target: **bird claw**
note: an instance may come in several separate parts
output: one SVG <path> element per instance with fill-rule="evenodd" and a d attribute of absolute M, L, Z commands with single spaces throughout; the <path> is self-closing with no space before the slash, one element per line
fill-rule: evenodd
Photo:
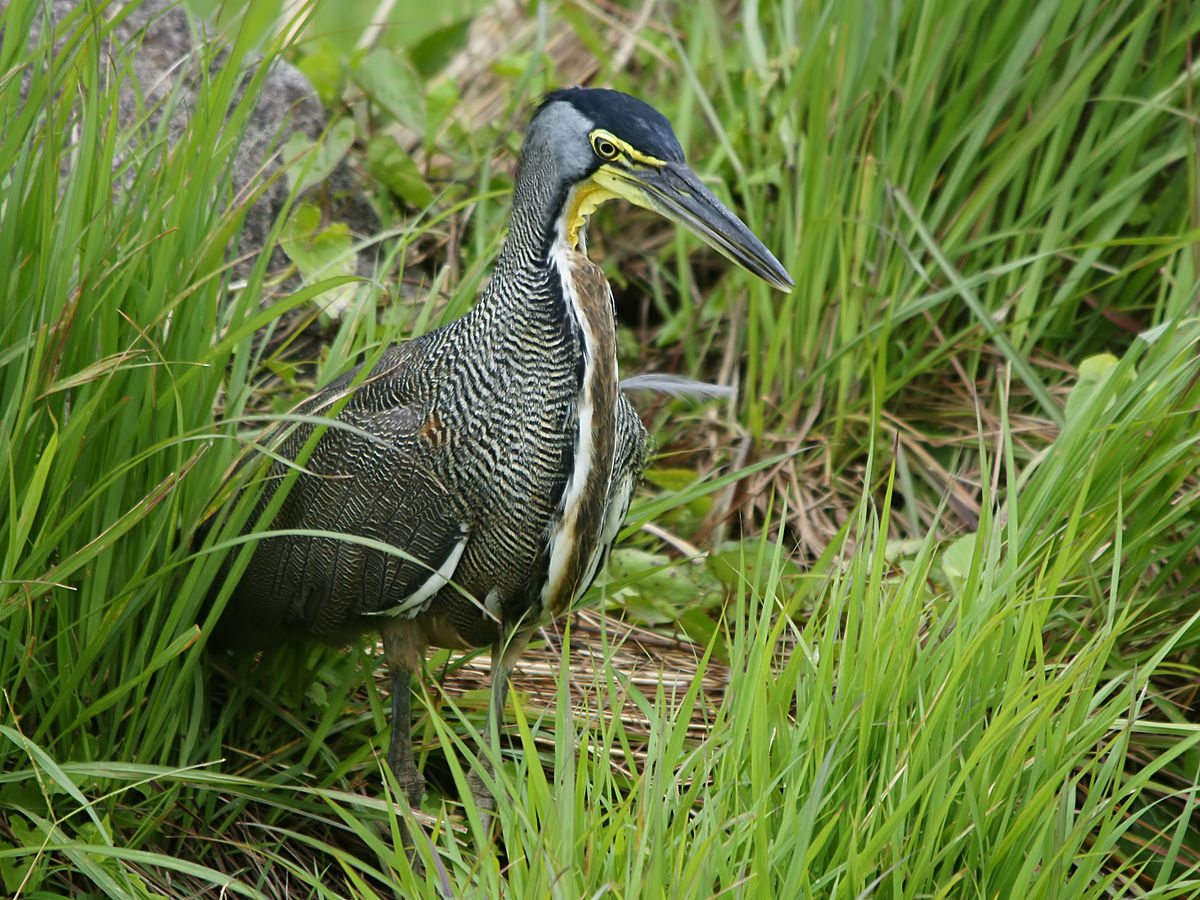
<path fill-rule="evenodd" d="M 490 840 L 494 829 L 496 800 L 477 768 L 472 768 L 467 777 L 467 782 L 482 831 L 486 838 Z"/>

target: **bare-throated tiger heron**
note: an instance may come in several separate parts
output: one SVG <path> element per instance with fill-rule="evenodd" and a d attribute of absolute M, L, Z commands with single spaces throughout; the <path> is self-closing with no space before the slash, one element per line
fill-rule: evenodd
<path fill-rule="evenodd" d="M 793 283 L 777 259 L 692 173 L 667 119 L 647 104 L 613 90 L 569 88 L 546 95 L 530 123 L 517 168 L 509 231 L 491 279 L 472 311 L 446 326 L 388 349 L 369 373 L 349 372 L 299 407 L 302 417 L 327 417 L 338 402 L 345 402 L 304 460 L 302 452 L 317 426 L 310 420 L 295 427 L 278 448 L 279 456 L 301 461 L 269 530 L 282 533 L 260 539 L 226 606 L 220 628 L 239 642 L 248 636 L 340 638 L 357 631 L 380 628 L 392 679 L 392 731 L 388 762 L 412 806 L 418 806 L 425 784 L 414 762 L 410 733 L 410 680 L 428 645 L 457 648 L 493 645 L 491 698 L 486 733 L 493 735 L 503 718 L 509 675 L 533 628 L 562 613 L 587 589 L 604 562 L 626 514 L 647 451 L 647 431 L 619 388 L 612 294 L 604 274 L 585 254 L 587 217 L 602 203 L 617 198 L 662 213 L 773 286 L 786 291 Z M 246 529 L 253 528 L 293 468 L 276 459 Z M 494 808 L 484 777 L 487 755 L 482 753 L 470 783 L 480 809 Z"/>

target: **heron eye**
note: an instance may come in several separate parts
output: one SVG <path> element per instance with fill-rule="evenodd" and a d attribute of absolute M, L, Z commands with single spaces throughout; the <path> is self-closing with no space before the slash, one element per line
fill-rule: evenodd
<path fill-rule="evenodd" d="M 615 159 L 619 156 L 619 151 L 615 144 L 610 140 L 600 135 L 593 137 L 592 143 L 594 151 L 602 159 L 610 161 Z"/>

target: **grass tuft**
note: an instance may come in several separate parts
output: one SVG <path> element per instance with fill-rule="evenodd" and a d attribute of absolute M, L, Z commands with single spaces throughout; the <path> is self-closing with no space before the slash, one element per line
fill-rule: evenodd
<path fill-rule="evenodd" d="M 0 771 L 0 881 L 10 897 L 372 896 L 1189 897 L 1200 893 L 1198 662 L 1200 655 L 1200 402 L 1196 19 L 1184 3 L 1007 4 L 986 18 L 955 2 L 694 4 L 677 9 L 556 3 L 505 18 L 469 2 L 420 11 L 381 3 L 351 32 L 333 4 L 312 3 L 292 22 L 223 10 L 218 42 L 191 60 L 192 99 L 135 85 L 134 5 L 81 4 L 55 24 L 38 0 L 11 0 L 0 13 Z M 541 90 L 579 79 L 632 91 L 669 115 L 694 166 L 784 261 L 798 288 L 779 296 L 650 216 L 622 207 L 598 213 L 589 242 L 614 284 L 625 370 L 674 373 L 735 386 L 734 397 L 701 403 L 637 396 L 660 448 L 609 574 L 579 614 L 547 630 L 520 670 L 495 772 L 500 840 L 488 846 L 460 803 L 486 705 L 482 659 L 434 653 L 421 677 L 412 732 L 431 790 L 421 810 L 407 810 L 386 769 L 387 699 L 368 675 L 381 669 L 379 651 L 294 647 L 257 660 L 205 652 L 215 613 L 203 601 L 248 512 L 227 480 L 234 467 L 314 384 L 467 310 L 499 248 L 517 129 Z M 290 197 L 270 236 L 290 253 L 285 273 L 238 243 L 248 208 L 272 183 L 235 192 L 231 167 L 272 63 L 287 57 L 305 71 L 337 117 L 321 140 L 288 142 Z M 365 171 L 381 237 L 334 226 L 327 196 L 297 193 L 344 158 Z M 418 838 L 419 873 L 398 848 L 402 819 Z M 462 51 L 472 33 L 500 51 L 482 62 Z"/>

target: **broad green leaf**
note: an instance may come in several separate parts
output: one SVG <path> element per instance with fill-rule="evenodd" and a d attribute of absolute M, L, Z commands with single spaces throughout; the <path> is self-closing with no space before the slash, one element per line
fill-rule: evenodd
<path fill-rule="evenodd" d="M 396 53 L 383 48 L 376 48 L 369 51 L 353 71 L 353 76 L 366 95 L 385 110 L 396 122 L 410 129 L 420 131 L 425 125 L 425 108 L 422 82 L 410 65 Z"/>
<path fill-rule="evenodd" d="M 427 208 L 433 203 L 434 193 L 422 176 L 415 162 L 392 136 L 381 134 L 371 138 L 367 150 L 367 164 L 371 175 L 411 205 L 419 209 Z"/>
<path fill-rule="evenodd" d="M 343 118 L 334 123 L 320 139 L 314 141 L 304 134 L 297 131 L 288 138 L 283 147 L 283 154 L 290 186 L 295 193 L 303 193 L 328 178 L 345 156 L 355 137 L 355 124 L 351 119 Z"/>

